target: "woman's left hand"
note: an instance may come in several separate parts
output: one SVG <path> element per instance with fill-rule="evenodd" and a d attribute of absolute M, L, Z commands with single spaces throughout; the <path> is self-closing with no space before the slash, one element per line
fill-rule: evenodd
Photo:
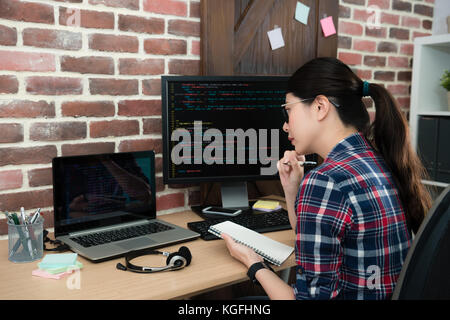
<path fill-rule="evenodd" d="M 228 234 L 222 233 L 222 237 L 225 241 L 227 247 L 232 257 L 233 257 L 242 263 L 248 268 L 253 264 L 258 262 L 262 262 L 263 258 L 257 254 L 250 248 L 241 244 L 235 242 Z"/>

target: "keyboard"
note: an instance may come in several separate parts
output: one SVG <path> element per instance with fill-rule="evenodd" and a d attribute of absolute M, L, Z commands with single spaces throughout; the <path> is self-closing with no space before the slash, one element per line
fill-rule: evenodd
<path fill-rule="evenodd" d="M 208 232 L 209 226 L 225 221 L 231 221 L 238 224 L 255 231 L 261 233 L 284 230 L 291 229 L 287 211 L 283 209 L 280 210 L 275 212 L 267 212 L 255 213 L 251 210 L 247 213 L 243 213 L 240 215 L 235 217 L 217 218 L 209 219 L 201 221 L 190 222 L 186 225 L 193 231 L 198 232 L 203 240 L 214 240 L 220 238 Z"/>
<path fill-rule="evenodd" d="M 124 240 L 145 235 L 152 234 L 173 229 L 172 227 L 162 224 L 158 222 L 154 222 L 150 223 L 141 225 L 128 227 L 101 232 L 88 234 L 86 235 L 75 237 L 71 237 L 70 239 L 76 242 L 84 247 L 89 247 L 108 243 L 116 241 Z"/>

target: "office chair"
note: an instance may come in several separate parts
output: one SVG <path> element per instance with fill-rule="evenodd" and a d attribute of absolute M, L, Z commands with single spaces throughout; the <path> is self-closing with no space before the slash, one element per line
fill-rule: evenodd
<path fill-rule="evenodd" d="M 406 299 L 410 300 L 417 299 L 450 299 L 450 189 L 450 185 L 439 195 L 419 229 L 404 263 L 392 297 L 393 300 L 402 299 Z"/>

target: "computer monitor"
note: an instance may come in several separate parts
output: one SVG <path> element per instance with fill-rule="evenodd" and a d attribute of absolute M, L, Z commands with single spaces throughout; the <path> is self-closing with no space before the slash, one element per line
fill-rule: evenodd
<path fill-rule="evenodd" d="M 162 76 L 163 155 L 163 180 L 165 184 L 209 182 L 221 182 L 222 200 L 222 207 L 248 207 L 248 199 L 246 181 L 278 179 L 276 163 L 283 155 L 285 150 L 294 149 L 282 127 L 284 123 L 281 106 L 285 101 L 288 77 L 278 76 Z"/>

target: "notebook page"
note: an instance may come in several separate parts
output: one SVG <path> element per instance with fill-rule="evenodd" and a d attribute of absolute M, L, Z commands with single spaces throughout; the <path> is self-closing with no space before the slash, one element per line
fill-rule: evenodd
<path fill-rule="evenodd" d="M 222 232 L 230 235 L 235 241 L 243 244 L 253 249 L 260 255 L 270 262 L 279 266 L 288 258 L 293 251 L 294 248 L 269 238 L 259 233 L 232 222 L 230 221 L 226 221 L 210 227 L 210 232 L 219 236 Z"/>

